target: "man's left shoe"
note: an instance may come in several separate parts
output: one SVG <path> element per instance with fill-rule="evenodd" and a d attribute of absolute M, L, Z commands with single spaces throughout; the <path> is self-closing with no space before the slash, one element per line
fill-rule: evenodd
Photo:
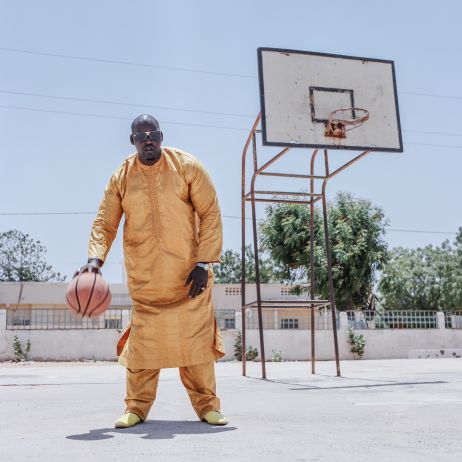
<path fill-rule="evenodd" d="M 228 422 L 227 418 L 222 415 L 221 412 L 217 411 L 208 411 L 204 416 L 202 420 L 206 422 L 211 425 L 226 425 Z"/>

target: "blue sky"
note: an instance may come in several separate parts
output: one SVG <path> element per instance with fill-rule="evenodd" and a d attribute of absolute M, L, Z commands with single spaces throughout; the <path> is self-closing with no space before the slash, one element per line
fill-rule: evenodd
<path fill-rule="evenodd" d="M 224 217 L 224 247 L 238 249 L 240 245 L 240 220 L 240 197 L 240 155 L 248 132 L 259 109 L 256 48 L 260 46 L 286 48 L 395 60 L 404 145 L 404 154 L 374 153 L 332 181 L 328 196 L 333 197 L 337 191 L 349 191 L 384 208 L 391 228 L 386 237 L 390 246 L 416 247 L 452 238 L 461 223 L 462 130 L 460 126 L 462 42 L 459 31 L 462 6 L 458 1 L 336 1 L 236 1 L 230 2 L 173 0 L 167 1 L 35 1 L 13 2 L 0 0 L 0 157 L 0 231 L 19 229 L 44 242 L 51 265 L 68 275 L 86 260 L 86 248 L 93 215 L 5 215 L 13 213 L 46 212 L 95 212 L 107 179 L 133 148 L 128 141 L 130 121 L 138 114 L 149 111 L 161 121 L 166 145 L 179 147 L 196 155 L 209 169 L 217 188 Z M 118 238 L 107 261 L 105 275 L 112 283 L 121 281 L 122 247 Z M 295 150 L 288 161 L 290 170 L 306 165 L 307 151 Z M 349 153 L 331 152 L 333 163 L 345 161 Z M 397 229 L 445 232 L 404 232 Z"/>

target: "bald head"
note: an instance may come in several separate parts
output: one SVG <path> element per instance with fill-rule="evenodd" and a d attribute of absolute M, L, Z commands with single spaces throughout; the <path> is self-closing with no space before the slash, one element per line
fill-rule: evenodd
<path fill-rule="evenodd" d="M 138 157 L 141 162 L 146 165 L 152 165 L 160 159 L 161 155 L 161 144 L 164 136 L 160 130 L 159 122 L 152 116 L 148 114 L 143 114 L 134 119 L 131 126 L 132 133 L 130 136 L 130 141 L 136 148 Z"/>
<path fill-rule="evenodd" d="M 141 132 L 151 131 L 156 130 L 160 130 L 159 121 L 151 115 L 147 114 L 143 114 L 136 117 L 132 122 L 131 127 L 132 133 Z"/>

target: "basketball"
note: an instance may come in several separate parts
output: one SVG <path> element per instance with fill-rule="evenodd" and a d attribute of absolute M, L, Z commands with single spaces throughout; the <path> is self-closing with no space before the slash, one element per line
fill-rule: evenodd
<path fill-rule="evenodd" d="M 87 271 L 76 275 L 69 284 L 66 291 L 66 299 L 68 306 L 72 312 L 80 317 L 96 317 L 103 313 L 111 304 L 112 296 L 109 285 L 102 277 L 99 273 Z"/>

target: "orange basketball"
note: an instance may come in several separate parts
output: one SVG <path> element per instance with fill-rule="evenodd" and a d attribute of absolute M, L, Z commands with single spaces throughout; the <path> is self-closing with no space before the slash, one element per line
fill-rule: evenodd
<path fill-rule="evenodd" d="M 112 296 L 109 285 L 102 277 L 99 273 L 87 271 L 76 275 L 69 284 L 66 291 L 66 300 L 69 307 L 74 313 L 81 317 L 96 317 L 103 313 L 111 304 Z"/>

